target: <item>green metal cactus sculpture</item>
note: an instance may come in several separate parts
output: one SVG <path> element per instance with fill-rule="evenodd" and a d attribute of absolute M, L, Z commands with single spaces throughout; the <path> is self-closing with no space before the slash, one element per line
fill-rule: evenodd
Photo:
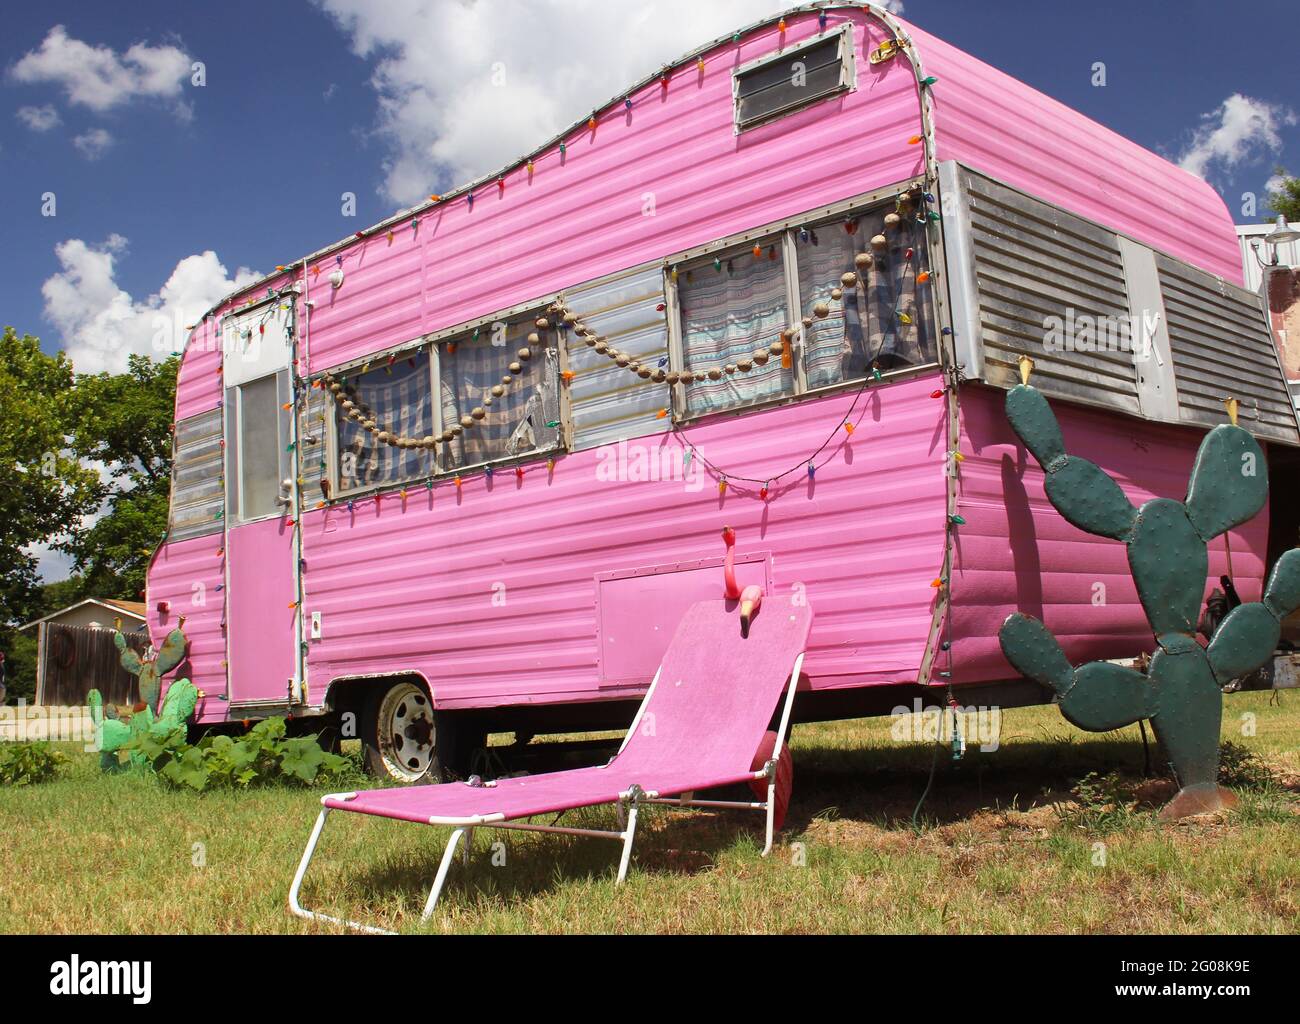
<path fill-rule="evenodd" d="M 168 689 L 166 698 L 159 707 L 162 678 L 184 660 L 188 641 L 182 631 L 184 617 L 168 635 L 154 658 L 143 657 L 129 648 L 119 626 L 114 638 L 122 666 L 130 673 L 138 676 L 141 702 L 127 719 L 121 718 L 112 706 L 105 707 L 101 694 L 92 689 L 87 698 L 103 770 L 114 770 L 121 765 L 119 753 L 132 738 L 147 732 L 162 737 L 189 720 L 197 706 L 198 692 L 189 679 L 177 679 Z M 132 751 L 128 758 L 135 767 L 143 766 L 145 759 L 138 751 Z"/>
<path fill-rule="evenodd" d="M 1196 640 L 1197 617 L 1208 574 L 1207 542 L 1256 515 L 1268 498 L 1264 455 L 1251 434 L 1236 425 L 1235 401 L 1227 403 L 1232 422 L 1209 431 L 1198 450 L 1184 503 L 1158 497 L 1135 509 L 1118 485 L 1095 464 L 1066 452 L 1058 423 L 1043 395 L 1027 383 L 1032 361 L 1021 358 L 1022 384 L 1008 392 L 1005 409 L 1014 430 L 1044 471 L 1047 498 L 1067 521 L 1090 533 L 1124 542 L 1140 600 L 1158 645 L 1145 672 L 1098 660 L 1075 669 L 1041 621 L 1018 612 L 1008 616 L 999 633 L 1003 654 L 1020 673 L 1054 689 L 1064 716 L 1080 728 L 1101 733 L 1148 719 L 1169 757 L 1182 789 L 1161 813 L 1166 820 L 1234 807 L 1236 796 L 1217 784 L 1223 685 L 1263 666 L 1278 644 L 1281 619 L 1300 606 L 1300 549 L 1289 550 L 1277 561 L 1261 601 L 1238 605 L 1222 621 L 1205 649 Z"/>

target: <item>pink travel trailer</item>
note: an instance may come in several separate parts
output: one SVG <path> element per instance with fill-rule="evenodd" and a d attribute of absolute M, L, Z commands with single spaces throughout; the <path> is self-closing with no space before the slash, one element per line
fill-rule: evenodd
<path fill-rule="evenodd" d="M 1060 420 L 1067 448 L 1113 475 L 1135 505 L 1155 495 L 1182 499 L 1198 442 L 1224 415 L 1229 387 L 1276 473 L 1300 440 L 1294 411 L 1258 297 L 1244 289 L 1236 230 L 1220 196 L 1204 181 L 875 5 L 825 3 L 741 27 L 635 84 L 513 164 L 298 259 L 216 305 L 193 328 L 179 370 L 170 527 L 148 570 L 149 627 L 156 644 L 184 617 L 200 726 L 285 715 L 361 737 L 374 772 L 397 782 L 466 775 L 487 733 L 541 734 L 627 727 L 688 607 L 722 597 L 728 555 L 737 586 L 815 608 L 793 709 L 795 722 L 883 715 L 901 704 L 1026 705 L 1051 698 L 1003 659 L 997 629 L 1017 609 L 1042 619 L 1073 661 L 1132 657 L 1152 644 L 1121 545 L 1071 527 L 1045 499 L 1042 473 L 1008 426 L 1002 403 L 1025 354 Z M 1207 590 L 1230 567 L 1243 601 L 1257 600 L 1271 553 L 1293 543 L 1298 513 L 1275 507 L 1211 543 Z"/>

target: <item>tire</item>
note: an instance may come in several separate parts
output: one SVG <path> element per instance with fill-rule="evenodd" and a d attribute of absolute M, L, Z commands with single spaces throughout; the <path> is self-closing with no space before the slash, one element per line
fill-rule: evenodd
<path fill-rule="evenodd" d="M 423 685 L 413 680 L 392 680 L 377 683 L 365 702 L 361 723 L 361 736 L 365 765 L 370 774 L 385 783 L 403 785 L 432 784 L 466 777 L 475 737 L 459 726 L 456 716 L 435 710 L 430 695 Z"/>

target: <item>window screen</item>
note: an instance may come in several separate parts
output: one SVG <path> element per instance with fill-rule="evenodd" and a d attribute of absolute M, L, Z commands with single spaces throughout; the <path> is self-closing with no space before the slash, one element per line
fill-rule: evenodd
<path fill-rule="evenodd" d="M 451 470 L 551 449 L 559 443 L 559 355 L 553 344 L 527 342 L 537 316 L 536 312 L 480 330 L 478 339 L 469 334 L 438 345 L 442 434 L 453 433 L 449 441 L 439 446 L 440 469 Z M 466 417 L 473 425 L 465 428 Z"/>
<path fill-rule="evenodd" d="M 812 389 L 862 377 L 877 363 L 882 371 L 933 362 L 937 359 L 930 285 L 916 280 L 918 273 L 929 267 L 924 229 L 909 206 L 896 212 L 892 205 L 857 216 L 850 234 L 844 220 L 801 228 L 794 235 L 801 310 L 806 317 L 820 301 L 827 303 L 829 316 L 813 319 L 805 330 L 803 356 L 807 387 Z M 858 282 L 852 287 L 843 286 L 842 277 L 853 272 Z M 840 301 L 833 299 L 832 290 L 841 290 Z"/>
<path fill-rule="evenodd" d="M 767 121 L 798 109 L 847 88 L 849 84 L 849 74 L 842 55 L 843 33 L 836 34 L 797 48 L 756 66 L 736 73 L 735 94 L 737 128 L 741 130 Z"/>
<path fill-rule="evenodd" d="M 392 443 L 399 438 L 422 439 L 433 434 L 433 408 L 431 375 L 428 350 L 418 350 L 389 359 L 385 357 L 363 367 L 336 375 L 342 382 L 347 401 L 336 403 L 340 491 L 393 484 L 426 476 L 431 472 L 431 453 L 425 448 L 400 447 Z"/>
<path fill-rule="evenodd" d="M 281 454 L 286 444 L 282 427 L 279 375 L 272 375 L 238 386 L 239 472 L 239 516 L 244 521 L 269 516 L 281 510 L 276 500 L 280 492 Z"/>
<path fill-rule="evenodd" d="M 790 324 L 782 240 L 778 235 L 745 249 L 728 253 L 678 269 L 677 291 L 681 317 L 684 366 L 696 377 L 686 390 L 689 413 L 696 414 L 765 400 L 793 391 L 793 370 L 781 356 L 770 353 Z M 744 373 L 738 367 L 743 362 L 748 368 Z"/>

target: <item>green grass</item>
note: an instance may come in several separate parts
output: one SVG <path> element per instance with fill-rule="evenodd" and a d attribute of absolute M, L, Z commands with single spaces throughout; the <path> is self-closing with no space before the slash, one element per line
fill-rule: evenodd
<path fill-rule="evenodd" d="M 1136 728 L 1099 736 L 1074 730 L 1050 707 L 1007 711 L 998 752 L 971 751 L 955 765 L 944 748 L 918 830 L 910 822 L 931 766 L 932 746 L 893 741 L 888 718 L 801 726 L 794 731 L 795 787 L 790 817 L 771 857 L 761 859 L 760 815 L 654 809 L 644 816 L 627 885 L 613 887 L 619 844 L 603 840 L 479 830 L 470 869 L 456 865 L 430 931 L 491 933 L 872 932 L 900 933 L 1296 932 L 1300 922 L 1300 695 L 1287 693 L 1274 705 L 1266 693 L 1226 698 L 1224 737 L 1257 754 L 1273 775 L 1241 791 L 1242 807 L 1227 818 L 1164 826 L 1141 796 L 1142 747 Z M 320 790 L 265 789 L 241 794 L 175 792 L 144 775 L 101 776 L 95 758 L 66 743 L 72 762 L 57 781 L 0 793 L 0 932 L 293 932 L 330 930 L 289 916 L 285 903 L 290 880 L 318 807 Z M 331 820 L 303 894 L 306 905 L 404 930 L 420 930 L 419 914 L 448 831 L 337 813 Z M 1119 773 L 1106 782 L 1115 804 L 1085 785 L 1086 804 L 1070 796 L 1087 773 Z M 613 811 L 602 809 L 566 814 L 565 823 L 613 829 Z M 1240 735 L 1241 714 L 1255 715 L 1255 735 Z M 494 867 L 490 845 L 499 842 L 506 864 Z"/>

